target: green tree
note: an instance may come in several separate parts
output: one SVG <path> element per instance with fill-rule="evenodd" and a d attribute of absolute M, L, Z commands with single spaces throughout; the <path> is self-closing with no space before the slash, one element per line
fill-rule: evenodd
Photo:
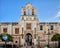
<path fill-rule="evenodd" d="M 53 36 L 51 39 L 53 41 L 60 41 L 60 34 L 57 33 L 54 35 Z"/>
<path fill-rule="evenodd" d="M 60 34 L 56 33 L 58 34 L 52 35 L 54 36 L 50 39 L 53 41 L 58 41 L 58 48 L 60 48 Z"/>
<path fill-rule="evenodd" d="M 0 39 L 3 41 L 6 41 L 4 40 L 3 39 L 2 37 L 5 35 L 9 36 L 8 37 L 8 40 L 7 38 L 6 42 L 12 41 L 13 38 L 10 34 L 6 33 L 1 33 L 0 35 Z"/>

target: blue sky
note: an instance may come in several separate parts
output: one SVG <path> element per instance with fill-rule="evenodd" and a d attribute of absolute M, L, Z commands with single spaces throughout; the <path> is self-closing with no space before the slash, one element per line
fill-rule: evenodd
<path fill-rule="evenodd" d="M 27 3 L 31 3 L 33 7 L 36 7 L 37 11 L 36 13 L 38 18 L 40 21 L 41 22 L 60 22 L 60 0 L 0 0 L 0 22 L 18 22 L 19 19 L 21 15 L 21 9 L 23 6 L 24 8 Z"/>

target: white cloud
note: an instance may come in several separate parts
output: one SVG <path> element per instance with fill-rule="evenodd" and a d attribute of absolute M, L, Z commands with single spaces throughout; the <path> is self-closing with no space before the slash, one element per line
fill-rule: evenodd
<path fill-rule="evenodd" d="M 55 17 L 55 18 L 59 18 L 60 16 L 60 11 L 58 11 L 56 16 Z"/>

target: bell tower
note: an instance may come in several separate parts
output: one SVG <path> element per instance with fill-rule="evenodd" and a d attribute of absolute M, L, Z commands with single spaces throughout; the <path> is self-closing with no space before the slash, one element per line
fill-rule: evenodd
<path fill-rule="evenodd" d="M 26 6 L 21 8 L 21 18 L 19 20 L 19 25 L 21 21 L 29 21 L 27 22 L 32 21 L 30 22 L 34 21 L 38 21 L 37 22 L 39 21 L 36 15 L 36 8 L 31 5 L 33 4 L 26 4 Z"/>
<path fill-rule="evenodd" d="M 36 16 L 36 8 L 32 7 L 32 5 L 30 4 L 26 4 L 26 6 L 20 10 L 22 11 L 21 15 L 24 16 Z"/>
<path fill-rule="evenodd" d="M 25 7 L 22 7 L 22 9 L 21 9 L 21 17 L 19 21 L 20 30 L 21 30 L 22 38 L 21 39 L 23 39 L 25 42 L 29 43 L 31 45 L 33 41 L 35 43 L 34 41 L 36 41 L 36 35 L 35 34 L 37 34 L 36 31 L 37 30 L 37 23 L 39 23 L 39 21 L 36 15 L 36 8 L 32 6 L 32 4 L 26 4 L 26 6 Z M 29 42 L 29 39 L 31 39 L 31 42 Z M 21 42 L 24 42 L 21 40 Z M 23 28 L 23 29 L 22 28 Z M 35 40 L 34 40 L 35 39 Z"/>

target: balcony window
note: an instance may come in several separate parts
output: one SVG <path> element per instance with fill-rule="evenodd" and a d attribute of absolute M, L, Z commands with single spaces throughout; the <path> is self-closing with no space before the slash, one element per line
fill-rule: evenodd
<path fill-rule="evenodd" d="M 19 34 L 19 28 L 15 28 L 15 34 Z"/>
<path fill-rule="evenodd" d="M 7 28 L 3 28 L 3 32 L 7 32 Z"/>
<path fill-rule="evenodd" d="M 51 24 L 50 29 L 53 30 L 53 25 L 52 26 Z"/>
<path fill-rule="evenodd" d="M 41 24 L 40 26 L 40 30 L 43 30 L 43 26 Z"/>

